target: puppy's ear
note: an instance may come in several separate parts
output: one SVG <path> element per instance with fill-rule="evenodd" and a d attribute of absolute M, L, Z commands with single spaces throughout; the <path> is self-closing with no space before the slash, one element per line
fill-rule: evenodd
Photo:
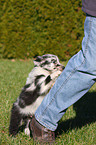
<path fill-rule="evenodd" d="M 39 66 L 43 58 L 41 57 L 43 56 L 37 56 L 35 60 L 33 61 L 35 66 Z"/>

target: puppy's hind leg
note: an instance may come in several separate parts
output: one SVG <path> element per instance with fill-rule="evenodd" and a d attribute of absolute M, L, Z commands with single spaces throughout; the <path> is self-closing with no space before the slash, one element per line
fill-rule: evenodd
<path fill-rule="evenodd" d="M 29 136 L 30 136 L 30 133 L 29 124 L 31 120 L 31 119 L 28 118 L 26 122 L 26 126 L 24 130 L 25 134 Z"/>
<path fill-rule="evenodd" d="M 11 112 L 11 116 L 9 130 L 9 134 L 14 136 L 18 133 L 19 129 L 19 126 L 22 119 L 22 115 L 20 113 L 18 108 L 15 104 L 14 102 Z"/>

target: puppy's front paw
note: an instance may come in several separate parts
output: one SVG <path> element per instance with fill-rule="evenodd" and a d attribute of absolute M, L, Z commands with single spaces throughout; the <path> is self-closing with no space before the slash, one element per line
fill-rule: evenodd
<path fill-rule="evenodd" d="M 62 71 L 58 70 L 57 72 L 57 76 L 61 74 Z"/>
<path fill-rule="evenodd" d="M 59 71 L 57 71 L 52 74 L 51 75 L 51 79 L 57 78 L 61 73 L 61 71 L 57 70 Z"/>

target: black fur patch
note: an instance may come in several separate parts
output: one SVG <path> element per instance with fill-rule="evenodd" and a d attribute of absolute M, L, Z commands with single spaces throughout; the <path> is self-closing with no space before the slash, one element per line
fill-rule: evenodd
<path fill-rule="evenodd" d="M 41 77 L 45 77 L 45 75 L 39 75 L 37 76 L 36 77 L 35 82 L 35 86 L 37 86 L 38 82 Z"/>
<path fill-rule="evenodd" d="M 11 117 L 9 129 L 9 134 L 14 136 L 18 133 L 19 129 L 19 125 L 22 118 L 22 116 L 19 112 L 18 107 L 13 104 L 13 106 L 11 112 Z"/>
<path fill-rule="evenodd" d="M 53 58 L 51 57 L 56 58 L 54 56 L 46 55 L 45 55 L 42 57 L 46 59 L 47 58 Z"/>
<path fill-rule="evenodd" d="M 41 86 L 37 85 L 36 89 L 32 91 L 26 91 L 26 88 L 24 91 L 23 89 L 20 95 L 19 104 L 19 105 L 22 109 L 23 108 L 27 106 L 27 105 L 31 105 L 34 101 L 35 103 L 35 101 L 38 97 L 40 94 L 39 95 L 40 91 L 40 87 Z"/>
<path fill-rule="evenodd" d="M 43 60 L 39 57 L 37 57 L 35 61 L 40 62 Z"/>
<path fill-rule="evenodd" d="M 45 82 L 45 86 L 46 85 L 52 80 L 50 76 L 50 75 L 46 78 Z"/>
<path fill-rule="evenodd" d="M 30 87 L 30 84 L 28 84 L 24 86 L 24 89 L 26 89 Z"/>
<path fill-rule="evenodd" d="M 50 72 L 52 71 L 46 68 L 44 69 Z"/>
<path fill-rule="evenodd" d="M 47 65 L 51 63 L 48 61 L 46 61 L 39 66 L 44 67 L 42 66 Z"/>
<path fill-rule="evenodd" d="M 49 58 L 51 57 L 46 55 L 42 57 L 45 58 L 43 59 Z"/>

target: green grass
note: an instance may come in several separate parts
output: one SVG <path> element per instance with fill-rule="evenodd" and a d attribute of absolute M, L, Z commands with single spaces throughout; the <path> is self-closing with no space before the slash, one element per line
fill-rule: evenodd
<path fill-rule="evenodd" d="M 24 132 L 20 132 L 15 138 L 10 137 L 8 132 L 10 117 L 10 113 L 13 102 L 15 101 L 19 94 L 26 81 L 26 79 L 33 66 L 33 64 L 32 60 L 23 61 L 17 60 L 13 61 L 9 60 L 2 60 L 1 58 L 0 63 L 0 144 L 3 145 L 35 145 L 32 138 L 29 137 L 24 134 Z M 86 95 L 82 98 L 76 103 L 70 107 L 69 108 L 66 113 L 62 118 L 59 123 L 58 130 L 57 128 L 56 135 L 56 144 L 61 145 L 96 145 L 96 84 L 95 84 Z M 66 64 L 66 61 L 61 63 Z"/>

